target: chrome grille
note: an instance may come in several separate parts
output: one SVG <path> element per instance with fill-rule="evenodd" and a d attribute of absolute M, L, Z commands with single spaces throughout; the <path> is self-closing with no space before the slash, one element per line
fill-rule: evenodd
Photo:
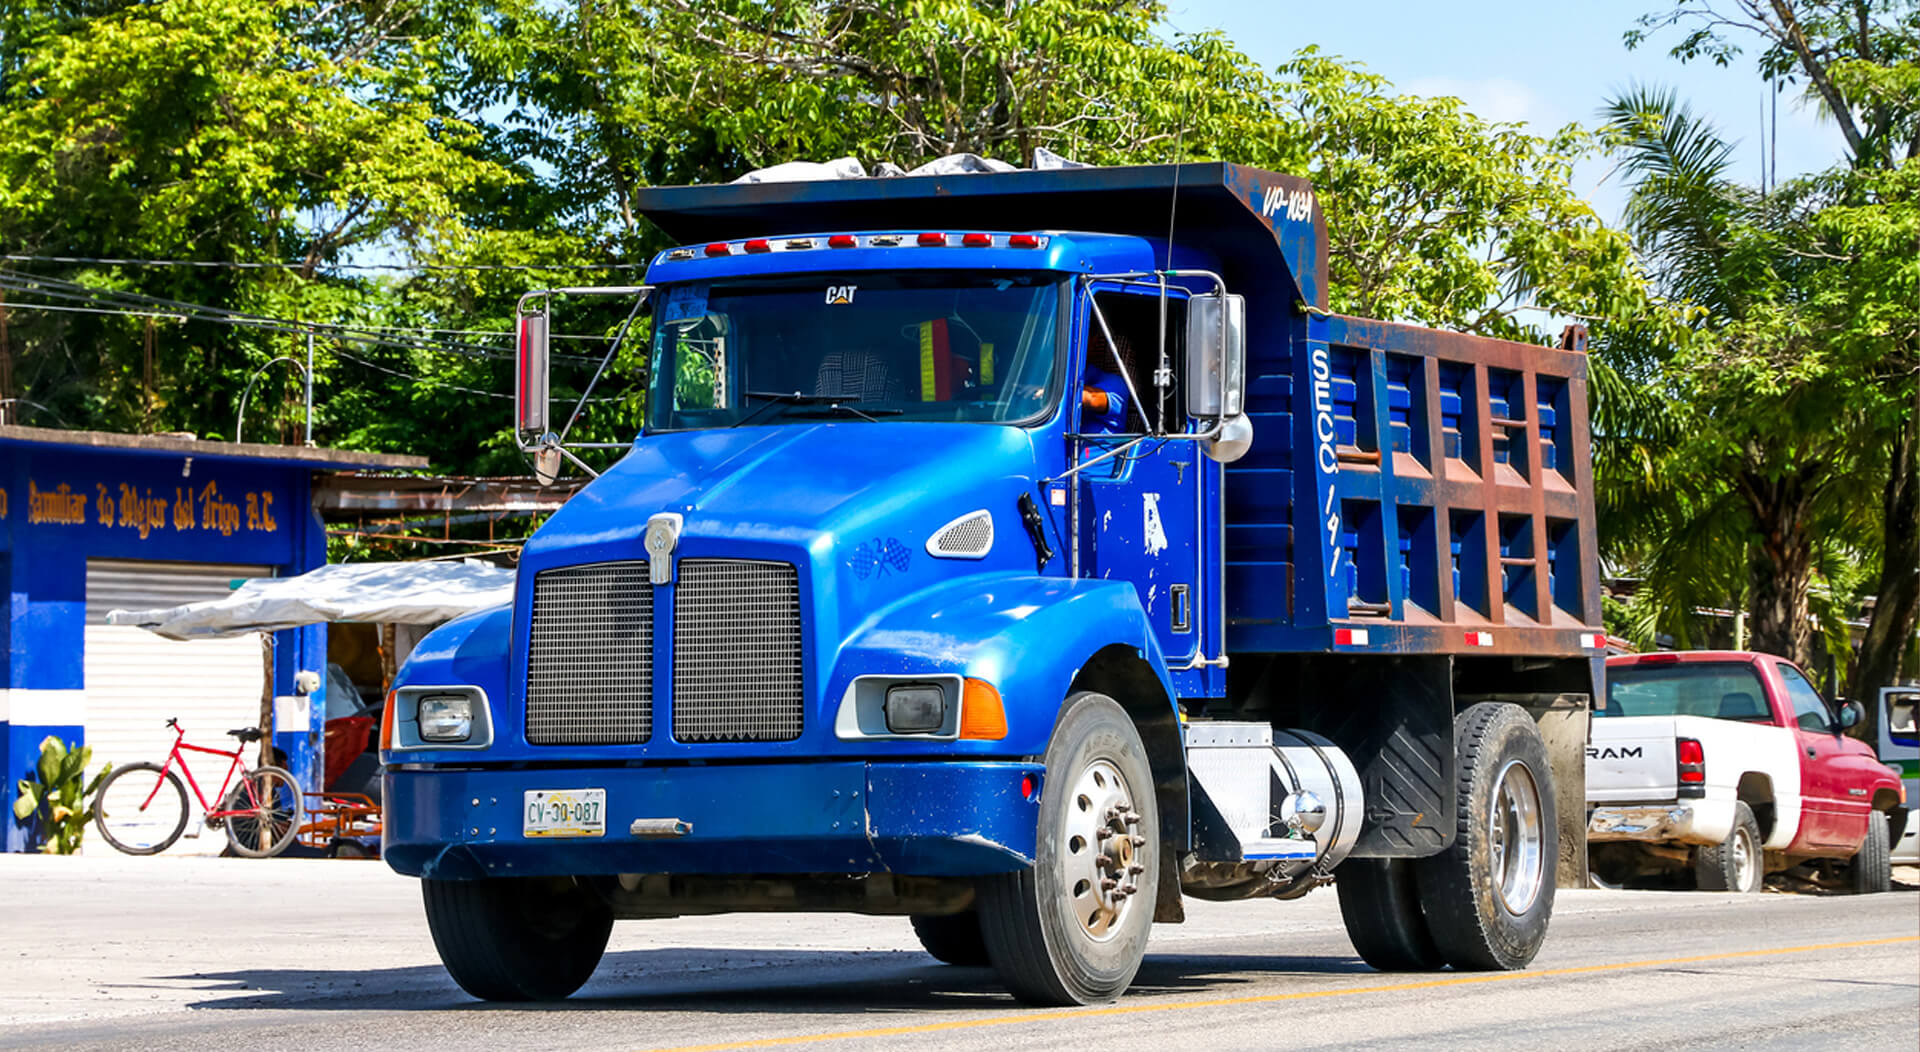
<path fill-rule="evenodd" d="M 801 734 L 803 706 L 801 641 L 797 576 L 794 566 L 782 563 L 685 558 L 679 562 L 674 612 L 673 735 L 682 742 L 789 741 Z"/>
<path fill-rule="evenodd" d="M 649 741 L 652 728 L 652 677 L 653 593 L 646 561 L 626 561 L 547 570 L 535 578 L 529 650 L 526 735 L 531 744 L 629 744 Z"/>

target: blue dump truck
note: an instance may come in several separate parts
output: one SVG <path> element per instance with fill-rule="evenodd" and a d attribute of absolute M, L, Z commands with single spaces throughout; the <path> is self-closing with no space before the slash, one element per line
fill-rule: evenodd
<path fill-rule="evenodd" d="M 615 921 L 753 910 L 904 915 L 936 959 L 991 966 L 1020 1000 L 1063 1005 L 1117 998 L 1140 967 L 1151 923 L 1183 920 L 1183 899 L 1289 899 L 1332 882 L 1358 955 L 1386 970 L 1524 968 L 1543 944 L 1556 885 L 1584 879 L 1583 743 L 1602 653 L 1582 331 L 1542 347 L 1328 313 L 1326 225 L 1308 181 L 1227 163 L 644 189 L 636 204 L 676 245 L 653 258 L 644 287 L 537 290 L 521 300 L 516 434 L 544 471 L 580 457 L 548 403 L 548 329 L 576 298 L 618 296 L 650 311 L 646 430 L 524 544 L 513 605 L 458 619 L 427 636 L 398 675 L 384 726 L 385 860 L 422 881 L 426 914 L 443 963 L 467 992 L 492 1001 L 567 997 L 591 976 Z"/>

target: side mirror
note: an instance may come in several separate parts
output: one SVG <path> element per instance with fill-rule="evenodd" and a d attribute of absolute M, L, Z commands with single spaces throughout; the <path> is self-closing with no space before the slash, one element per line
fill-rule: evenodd
<path fill-rule="evenodd" d="M 1245 413 L 1227 418 L 1221 422 L 1219 435 L 1203 443 L 1203 452 L 1211 459 L 1224 464 L 1238 460 L 1250 450 L 1253 437 L 1253 427 L 1250 419 Z"/>
<path fill-rule="evenodd" d="M 1199 418 L 1234 418 L 1243 414 L 1245 362 L 1245 304 L 1243 296 L 1216 293 L 1190 297 L 1188 314 L 1187 365 L 1187 415 Z"/>
<path fill-rule="evenodd" d="M 549 320 L 546 302 L 542 301 L 537 312 L 527 312 L 523 298 L 516 325 L 516 368 L 515 425 L 521 435 L 539 436 L 547 433 L 549 422 L 548 348 Z"/>
<path fill-rule="evenodd" d="M 1861 723 L 1865 715 L 1862 705 L 1856 701 L 1846 701 L 1840 705 L 1838 715 L 1838 726 L 1840 730 L 1844 731 Z"/>

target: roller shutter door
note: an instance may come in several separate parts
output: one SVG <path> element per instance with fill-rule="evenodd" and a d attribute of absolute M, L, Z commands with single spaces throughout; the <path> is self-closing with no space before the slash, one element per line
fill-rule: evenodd
<path fill-rule="evenodd" d="M 227 729 L 256 725 L 265 675 L 260 632 L 218 640 L 173 641 L 139 628 L 105 624 L 107 612 L 114 609 L 144 610 L 225 597 L 236 578 L 272 576 L 272 568 L 259 566 L 89 560 L 87 571 L 84 683 L 86 694 L 86 741 L 93 749 L 95 764 L 163 760 L 174 738 L 164 721 L 175 716 L 188 731 L 188 743 L 231 749 Z M 186 754 L 194 776 L 210 801 L 218 790 L 230 762 L 223 757 Z M 218 853 L 226 842 L 222 834 L 212 833 L 196 838 L 183 838 L 169 853 Z M 198 827 L 198 805 L 189 786 L 190 832 Z M 248 747 L 248 763 L 255 761 L 257 745 Z"/>

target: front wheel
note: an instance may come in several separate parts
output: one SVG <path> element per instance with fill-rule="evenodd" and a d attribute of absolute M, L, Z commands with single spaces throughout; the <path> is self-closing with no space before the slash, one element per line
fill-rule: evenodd
<path fill-rule="evenodd" d="M 281 854 L 296 840 L 303 817 L 302 790 L 290 772 L 278 767 L 264 766 L 244 773 L 240 784 L 229 793 L 222 807 L 225 829 L 231 845 L 238 854 L 251 858 L 265 858 Z"/>
<path fill-rule="evenodd" d="M 132 855 L 151 855 L 163 851 L 177 841 L 184 830 L 188 816 L 187 795 L 176 774 L 156 764 L 136 763 L 122 766 L 113 771 L 99 788 L 95 798 L 94 824 L 103 839 L 116 850 Z"/>
<path fill-rule="evenodd" d="M 1879 893 L 1891 890 L 1890 834 L 1888 817 L 1885 812 L 1873 811 L 1868 814 L 1868 835 L 1860 850 L 1854 857 L 1848 868 L 1851 888 L 1856 893 Z"/>
<path fill-rule="evenodd" d="M 1764 880 L 1764 864 L 1758 825 L 1748 805 L 1737 801 L 1732 829 L 1722 844 L 1697 848 L 1695 859 L 1696 886 L 1701 890 L 1749 893 L 1759 890 Z"/>
<path fill-rule="evenodd" d="M 1123 708 L 1105 695 L 1082 691 L 1067 698 L 1046 753 L 1034 866 L 1018 872 L 984 879 L 979 884 L 979 912 L 987 956 L 1015 997 L 1037 1005 L 1072 1005 L 1110 1001 L 1125 991 L 1141 964 L 1155 906 L 1159 866 L 1158 819 L 1152 777 L 1138 733 Z"/>
<path fill-rule="evenodd" d="M 958 913 L 941 915 L 918 914 L 910 917 L 915 935 L 928 954 L 945 964 L 960 966 L 985 966 L 990 963 L 982 934 L 979 913 L 970 909 Z"/>
<path fill-rule="evenodd" d="M 1457 786 L 1455 841 L 1440 854 L 1418 861 L 1416 873 L 1424 915 L 1439 955 L 1458 970 L 1515 970 L 1530 963 L 1544 942 L 1554 896 L 1553 872 L 1557 854 L 1557 821 L 1545 746 L 1534 723 L 1523 710 L 1511 704 L 1479 703 L 1464 710 L 1455 720 Z"/>
<path fill-rule="evenodd" d="M 498 878 L 473 881 L 422 880 L 423 898 L 431 936 L 445 967 L 457 984 L 470 995 L 488 1001 L 559 1000 L 575 992 L 591 975 L 603 955 L 613 922 L 613 912 L 604 899 L 572 878 Z"/>

